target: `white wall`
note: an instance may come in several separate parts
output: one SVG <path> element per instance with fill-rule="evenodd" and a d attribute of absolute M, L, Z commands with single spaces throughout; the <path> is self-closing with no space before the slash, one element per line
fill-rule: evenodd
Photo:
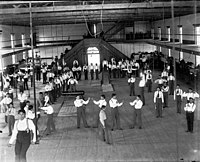
<path fill-rule="evenodd" d="M 15 42 L 14 40 L 15 45 L 19 45 L 22 44 L 21 36 L 23 32 L 25 35 L 25 39 L 26 39 L 25 43 L 28 43 L 29 42 L 30 34 L 30 29 L 29 27 L 21 26 L 14 26 L 4 25 L 0 25 L 0 30 L 2 30 L 1 37 L 1 41 L 0 39 L 1 43 L 0 48 L 11 46 L 11 33 L 14 33 L 15 37 L 14 36 Z"/>
<path fill-rule="evenodd" d="M 111 45 L 118 49 L 120 51 L 127 56 L 128 56 L 129 58 L 132 53 L 145 52 L 154 52 L 156 50 L 156 46 L 150 44 L 144 43 L 119 43 L 113 44 L 115 43 L 111 43 Z"/>

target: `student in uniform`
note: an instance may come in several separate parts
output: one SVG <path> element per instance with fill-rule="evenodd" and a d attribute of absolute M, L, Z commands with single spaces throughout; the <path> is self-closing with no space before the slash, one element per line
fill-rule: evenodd
<path fill-rule="evenodd" d="M 174 86 L 175 78 L 172 74 L 171 72 L 170 75 L 169 74 L 167 81 L 168 79 L 169 91 L 169 95 L 174 95 Z"/>
<path fill-rule="evenodd" d="M 69 89 L 71 92 L 75 92 L 76 90 L 76 86 L 78 83 L 78 82 L 75 78 L 71 77 L 68 81 Z"/>
<path fill-rule="evenodd" d="M 193 98 L 189 98 L 189 103 L 187 103 L 184 109 L 186 112 L 187 125 L 187 129 L 186 132 L 188 132 L 193 133 L 193 129 L 194 117 L 194 112 L 196 108 L 196 104 L 194 103 L 194 99 Z"/>
<path fill-rule="evenodd" d="M 136 120 L 138 119 L 138 123 L 139 129 L 142 129 L 142 122 L 141 111 L 143 104 L 142 100 L 140 98 L 142 97 L 139 95 L 137 95 L 136 99 L 132 102 L 130 102 L 130 105 L 134 107 L 134 112 L 133 116 L 134 120 L 133 121 L 133 125 L 129 128 L 133 129 L 134 128 L 136 124 Z"/>
<path fill-rule="evenodd" d="M 103 106 L 107 106 L 107 103 L 105 99 L 105 95 L 101 95 L 100 100 L 96 101 L 97 100 L 93 100 L 93 103 L 97 105 L 98 105 L 99 109 L 98 109 L 95 121 L 96 123 L 94 127 L 95 128 L 99 127 L 98 126 L 99 120 L 99 114 L 102 107 Z"/>
<path fill-rule="evenodd" d="M 188 102 L 189 102 L 189 98 L 194 98 L 192 99 L 199 98 L 199 94 L 196 92 L 191 89 L 193 88 L 189 88 L 188 92 L 184 92 L 183 95 L 183 97 L 186 97 L 187 101 Z"/>
<path fill-rule="evenodd" d="M 116 93 L 115 95 L 113 92 L 112 97 L 109 101 L 109 104 L 111 108 L 112 121 L 112 125 L 111 129 L 112 131 L 114 130 L 115 122 L 116 120 L 116 123 L 117 129 L 122 130 L 120 123 L 120 120 L 118 107 L 122 106 L 123 104 L 123 102 L 119 103 L 116 97 Z"/>
<path fill-rule="evenodd" d="M 87 101 L 84 101 L 84 100 L 79 97 L 81 96 L 77 96 L 75 102 L 74 100 L 74 104 L 77 109 L 77 127 L 79 130 L 80 126 L 80 121 L 82 117 L 83 123 L 85 128 L 89 128 L 88 124 L 87 123 L 85 114 L 84 109 L 84 105 L 88 104 L 90 99 L 89 97 Z"/>
<path fill-rule="evenodd" d="M 51 135 L 49 134 L 53 131 L 54 133 L 56 131 L 53 117 L 54 111 L 53 107 L 52 107 L 48 102 L 46 106 L 39 108 L 42 110 L 44 110 L 47 115 L 47 122 L 46 135 Z"/>
<path fill-rule="evenodd" d="M 141 80 L 139 82 L 139 86 L 141 99 L 143 103 L 143 107 L 145 104 L 145 100 L 144 91 L 145 83 L 146 85 L 144 74 L 142 74 Z"/>
<path fill-rule="evenodd" d="M 30 120 L 26 118 L 25 117 L 25 111 L 23 110 L 19 110 L 18 112 L 19 116 L 19 120 L 16 121 L 14 127 L 12 135 L 9 141 L 8 147 L 9 146 L 11 146 L 14 142 L 16 139 L 15 148 L 15 161 L 18 162 L 26 162 L 26 153 L 31 143 L 35 143 L 36 141 L 36 136 L 35 127 L 34 123 Z M 31 137 L 31 132 L 32 130 L 33 138 L 31 138 Z"/>
<path fill-rule="evenodd" d="M 15 119 L 16 114 L 17 114 L 16 110 L 13 105 L 14 104 L 9 104 L 8 110 L 7 111 L 8 121 L 9 135 L 7 136 L 11 136 L 12 135 L 12 131 L 14 127 Z"/>
<path fill-rule="evenodd" d="M 106 142 L 107 144 L 111 144 L 108 130 L 107 121 L 107 116 L 105 111 L 106 107 L 105 105 L 102 105 L 101 109 L 99 113 L 99 118 L 100 122 L 99 126 L 100 132 L 102 136 L 102 140 Z"/>
<path fill-rule="evenodd" d="M 94 67 L 95 70 L 96 80 L 99 80 L 99 68 L 97 62 Z"/>
<path fill-rule="evenodd" d="M 157 89 L 154 93 L 154 100 L 156 112 L 156 117 L 159 118 L 159 117 L 162 118 L 162 111 L 163 107 L 162 106 L 164 101 L 163 94 L 160 88 L 158 86 Z"/>
<path fill-rule="evenodd" d="M 134 76 L 132 74 L 131 76 L 128 80 L 128 83 L 130 87 L 130 94 L 128 95 L 132 96 L 135 96 L 135 80 L 136 80 Z"/>
<path fill-rule="evenodd" d="M 168 97 L 169 87 L 165 81 L 162 87 L 162 90 L 161 90 L 163 93 L 163 100 L 164 98 L 163 108 L 167 108 L 168 106 Z"/>
<path fill-rule="evenodd" d="M 153 80 L 152 77 L 151 70 L 147 70 L 146 81 L 147 88 L 149 93 L 152 92 L 152 84 Z"/>
<path fill-rule="evenodd" d="M 177 109 L 177 113 L 181 114 L 181 107 L 183 95 L 183 93 L 182 89 L 181 89 L 179 84 L 178 83 L 174 92 L 174 100 L 176 101 Z"/>

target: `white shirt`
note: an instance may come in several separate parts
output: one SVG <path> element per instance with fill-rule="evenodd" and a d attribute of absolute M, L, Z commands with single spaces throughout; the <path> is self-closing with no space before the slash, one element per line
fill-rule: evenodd
<path fill-rule="evenodd" d="M 75 107 L 77 107 L 77 108 L 82 106 L 82 105 L 90 103 L 89 102 L 89 100 L 85 101 L 82 99 L 76 99 L 74 102 Z"/>
<path fill-rule="evenodd" d="M 78 84 L 78 81 L 75 79 L 69 79 L 68 81 L 68 85 L 71 84 Z"/>
<path fill-rule="evenodd" d="M 139 87 L 145 87 L 145 82 L 146 84 L 145 79 L 141 79 L 139 82 Z"/>
<path fill-rule="evenodd" d="M 169 86 L 164 87 L 164 85 L 162 88 L 162 92 L 168 92 L 169 90 Z"/>
<path fill-rule="evenodd" d="M 50 84 L 46 84 L 45 88 L 45 92 L 46 90 L 47 92 L 52 90 L 52 88 Z"/>
<path fill-rule="evenodd" d="M 174 81 L 175 79 L 175 77 L 170 75 L 169 77 L 168 75 L 168 81 L 171 80 L 169 81 Z"/>
<path fill-rule="evenodd" d="M 187 103 L 185 107 L 184 106 L 184 110 L 190 112 L 194 112 L 196 108 L 196 104 L 192 103 Z"/>
<path fill-rule="evenodd" d="M 181 100 L 183 97 L 183 93 L 182 89 L 176 89 L 174 92 L 174 101 L 176 99 L 176 95 L 181 96 Z"/>
<path fill-rule="evenodd" d="M 3 104 L 7 105 L 11 103 L 12 101 L 13 100 L 9 97 L 5 97 L 1 100 L 1 104 Z"/>
<path fill-rule="evenodd" d="M 160 91 L 155 91 L 154 94 L 154 103 L 156 103 L 156 98 L 160 98 L 161 98 L 162 102 L 164 102 L 163 93 Z M 159 97 L 158 96 L 159 94 Z"/>
<path fill-rule="evenodd" d="M 162 84 L 165 82 L 166 82 L 166 80 L 161 78 L 156 80 L 155 79 L 155 83 Z"/>
<path fill-rule="evenodd" d="M 35 114 L 32 110 L 28 110 L 27 113 L 26 118 L 30 119 L 34 119 L 35 118 Z"/>
<path fill-rule="evenodd" d="M 143 105 L 143 102 L 140 100 L 136 100 L 138 99 L 134 100 L 133 102 L 130 102 L 130 105 L 135 107 L 135 109 L 141 109 Z"/>
<path fill-rule="evenodd" d="M 104 128 L 105 126 L 105 122 L 104 122 L 107 118 L 106 119 L 106 114 L 104 110 L 101 110 L 99 114 L 99 118 L 101 123 L 103 126 Z"/>
<path fill-rule="evenodd" d="M 9 141 L 9 144 L 13 144 L 17 137 L 18 131 L 26 131 L 28 129 L 32 131 L 33 131 L 33 142 L 36 142 L 36 137 L 35 126 L 32 120 L 30 120 L 25 118 L 22 120 L 17 120 L 14 125 L 14 129 L 13 130 L 12 135 Z"/>
<path fill-rule="evenodd" d="M 21 102 L 23 102 L 27 100 L 27 95 L 25 93 L 21 94 L 22 93 L 18 94 L 18 100 Z"/>
<path fill-rule="evenodd" d="M 185 93 L 184 91 L 183 96 L 184 97 L 188 98 L 186 99 L 189 100 L 189 98 L 194 98 L 192 99 L 199 98 L 199 94 L 197 92 Z"/>
<path fill-rule="evenodd" d="M 54 110 L 52 106 L 50 105 L 49 105 L 45 107 L 41 107 L 42 111 L 43 110 L 48 114 L 53 114 L 54 112 Z"/>
<path fill-rule="evenodd" d="M 100 99 L 102 100 L 96 101 L 94 99 L 93 103 L 94 101 L 94 104 L 98 105 L 101 109 L 102 106 L 107 106 L 107 103 L 105 99 Z"/>
<path fill-rule="evenodd" d="M 116 100 L 118 99 L 111 98 L 109 102 L 109 104 L 111 108 L 115 108 L 120 106 L 124 103 L 120 103 Z"/>
<path fill-rule="evenodd" d="M 50 99 L 48 95 L 45 95 L 44 99 L 45 103 L 44 106 L 46 106 L 49 101 L 49 99 Z"/>
<path fill-rule="evenodd" d="M 128 83 L 134 83 L 136 79 L 133 77 L 132 77 L 128 79 Z"/>

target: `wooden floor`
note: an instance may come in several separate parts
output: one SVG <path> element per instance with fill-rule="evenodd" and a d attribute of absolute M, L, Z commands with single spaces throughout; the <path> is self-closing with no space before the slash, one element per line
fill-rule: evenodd
<path fill-rule="evenodd" d="M 86 128 L 76 129 L 76 116 L 59 116 L 55 117 L 57 132 L 51 135 L 42 138 L 39 145 L 31 145 L 27 154 L 27 158 L 29 162 L 41 161 L 42 162 L 58 162 L 62 161 L 69 162 L 123 162 L 135 161 L 138 162 L 147 161 L 145 162 L 154 161 L 158 162 L 165 161 L 173 162 L 178 161 L 200 161 L 200 125 L 199 121 L 195 120 L 194 130 L 193 134 L 185 132 L 186 128 L 186 124 L 185 113 L 180 114 L 176 114 L 175 103 L 172 96 L 169 97 L 169 108 L 164 109 L 163 118 L 156 118 L 153 102 L 153 93 L 149 93 L 145 92 L 146 105 L 144 106 L 142 111 L 143 129 L 129 129 L 133 119 L 132 116 L 133 112 L 132 108 L 129 104 L 130 101 L 133 101 L 134 97 L 129 96 L 129 89 L 127 79 L 116 79 L 111 81 L 112 84 L 119 101 L 124 101 L 124 105 L 120 109 L 120 119 L 123 130 L 118 130 L 110 132 L 112 141 L 112 145 L 108 145 L 100 140 L 98 134 L 98 129 L 90 128 Z M 102 92 L 100 84 L 92 84 L 92 82 L 85 81 L 81 81 L 77 89 L 86 91 L 85 98 L 92 97 L 98 99 Z M 10 148 L 7 147 L 7 142 L 9 138 L 5 134 L 0 136 L 0 142 L 1 158 L 0 162 L 14 161 L 14 147 Z M 90 126 L 93 126 L 94 122 L 94 114 L 99 108 L 90 101 L 86 109 L 87 121 Z M 46 117 L 44 115 L 39 122 L 40 126 L 40 130 L 44 129 Z M 107 102 L 110 99 L 113 92 L 105 92 Z M 64 97 L 63 99 L 68 102 L 72 102 L 75 98 L 71 97 Z M 107 105 L 108 120 L 111 121 L 110 116 L 110 107 Z M 58 113 L 60 109 L 58 107 L 56 111 Z M 136 85 L 138 85 L 138 81 L 137 79 Z M 138 93 L 138 88 L 135 89 Z"/>

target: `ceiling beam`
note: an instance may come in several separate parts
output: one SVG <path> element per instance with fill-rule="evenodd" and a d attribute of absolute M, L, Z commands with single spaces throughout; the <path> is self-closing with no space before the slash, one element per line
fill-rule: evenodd
<path fill-rule="evenodd" d="M 39 12 L 43 13 L 48 12 L 52 12 L 71 11 L 77 11 L 98 10 L 121 9 L 130 9 L 145 8 L 143 9 L 152 8 L 158 8 L 167 7 L 171 7 L 171 2 L 155 2 L 149 3 L 143 2 L 141 3 L 125 3 L 111 4 L 107 4 L 87 5 L 83 5 L 67 6 L 63 6 L 45 7 L 33 7 L 32 10 L 33 14 L 35 12 Z M 15 14 L 20 13 L 28 13 L 30 12 L 29 8 L 21 8 L 3 9 L 3 7 L 0 11 L 0 14 L 7 14 L 11 13 Z M 174 7 L 194 6 L 194 2 L 192 1 L 175 1 L 174 3 Z M 200 1 L 196 1 L 197 5 L 200 5 Z"/>

